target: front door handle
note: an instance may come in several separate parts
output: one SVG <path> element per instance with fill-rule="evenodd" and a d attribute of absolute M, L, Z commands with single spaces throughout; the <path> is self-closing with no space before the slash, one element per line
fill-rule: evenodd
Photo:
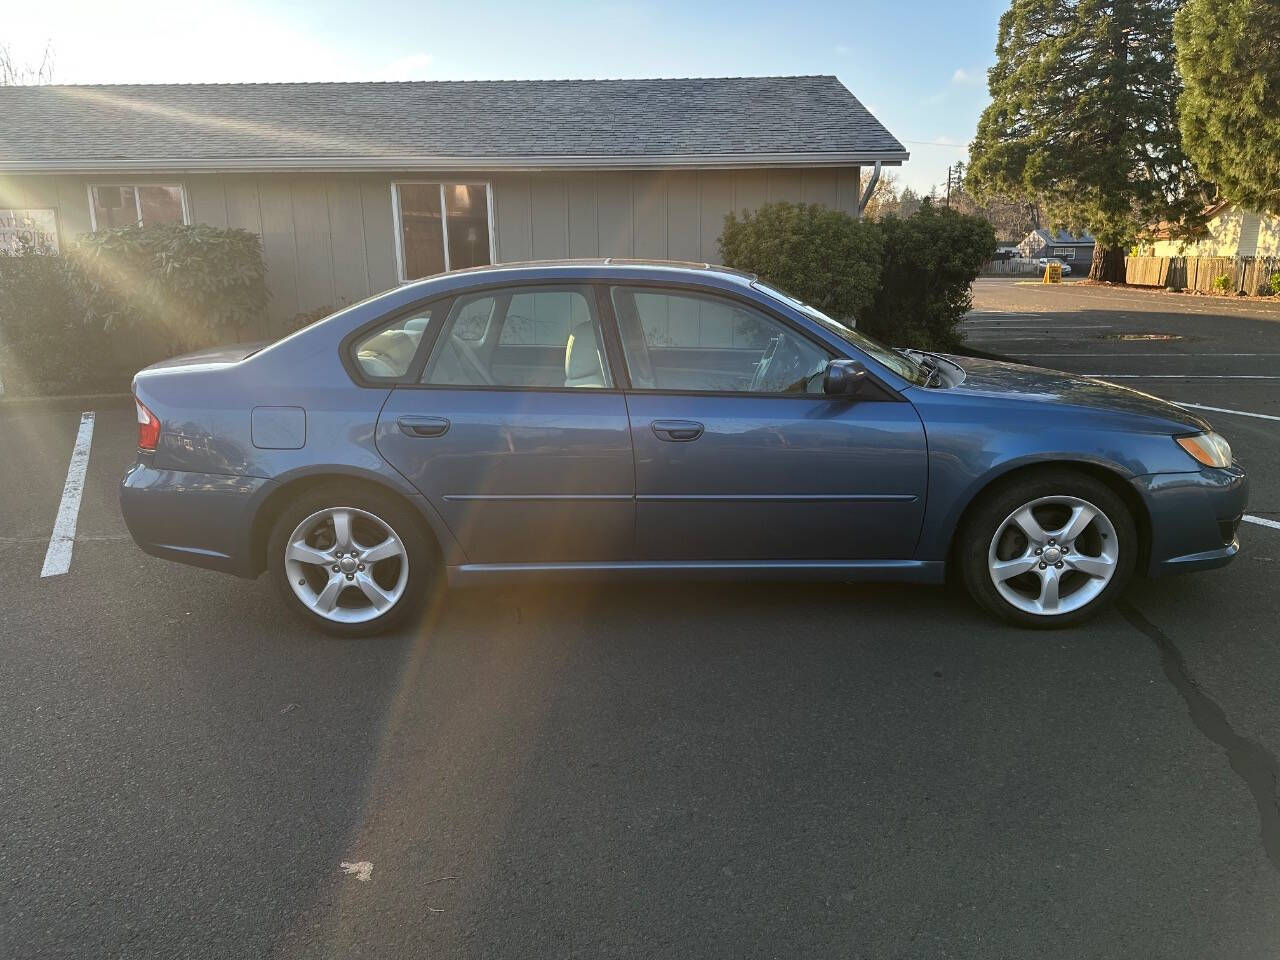
<path fill-rule="evenodd" d="M 401 432 L 411 437 L 424 438 L 430 438 L 442 436 L 449 430 L 450 422 L 447 418 L 428 416 L 401 416 L 397 422 Z"/>
<path fill-rule="evenodd" d="M 689 442 L 697 439 L 704 433 L 704 424 L 689 420 L 657 420 L 650 425 L 658 439 L 670 442 Z"/>

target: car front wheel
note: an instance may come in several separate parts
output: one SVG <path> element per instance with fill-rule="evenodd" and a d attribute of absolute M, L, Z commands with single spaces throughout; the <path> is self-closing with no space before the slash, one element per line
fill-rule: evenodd
<path fill-rule="evenodd" d="M 979 504 L 961 533 L 960 557 L 967 589 L 981 605 L 1010 621 L 1033 628 L 1061 626 L 1085 620 L 1123 591 L 1135 568 L 1139 542 L 1133 518 L 1121 498 L 1105 484 L 1091 476 L 1066 470 L 1053 470 L 1020 478 L 995 490 Z"/>
<path fill-rule="evenodd" d="M 432 572 L 426 541 L 408 506 L 389 493 L 328 487 L 311 491 L 291 503 L 275 520 L 268 544 L 268 564 L 272 578 L 286 603 L 303 621 L 329 634 L 346 637 L 370 636 L 396 627 L 414 612 L 426 595 Z"/>

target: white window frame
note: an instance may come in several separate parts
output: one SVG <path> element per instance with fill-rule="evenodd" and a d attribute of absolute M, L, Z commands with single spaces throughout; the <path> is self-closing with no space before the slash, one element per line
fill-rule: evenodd
<path fill-rule="evenodd" d="M 1075 260 L 1076 247 L 1053 247 L 1053 257 L 1065 260 Z"/>
<path fill-rule="evenodd" d="M 86 192 L 89 209 L 91 232 L 98 231 L 93 191 L 98 188 L 109 187 L 122 188 L 127 187 L 135 190 L 135 210 L 137 214 L 136 224 L 141 224 L 141 209 L 138 188 L 147 187 L 161 187 L 178 189 L 181 202 L 183 225 L 190 225 L 192 221 L 190 211 L 187 190 L 184 182 L 176 181 L 103 181 L 86 183 Z"/>
<path fill-rule="evenodd" d="M 446 272 L 450 271 L 447 215 L 445 203 L 445 188 L 451 186 L 472 186 L 483 185 L 486 191 L 487 221 L 489 243 L 490 265 L 497 263 L 496 240 L 492 183 L 487 181 L 460 179 L 448 180 L 398 180 L 391 183 L 393 223 L 398 284 L 416 282 L 406 278 L 403 229 L 399 188 L 403 185 L 439 186 L 442 217 L 443 252 Z"/>

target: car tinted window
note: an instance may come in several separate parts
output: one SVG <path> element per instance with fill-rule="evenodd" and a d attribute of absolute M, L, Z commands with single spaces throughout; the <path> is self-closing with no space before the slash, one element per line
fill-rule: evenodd
<path fill-rule="evenodd" d="M 545 288 L 507 288 L 458 298 L 450 311 L 423 375 L 423 383 L 437 385 L 606 388 L 612 386 L 599 320 L 595 310 L 592 291 L 586 287 Z"/>
<path fill-rule="evenodd" d="M 613 287 L 611 295 L 618 319 L 632 385 L 637 388 L 682 391 L 780 393 L 822 393 L 822 374 L 831 355 L 794 330 L 772 317 L 737 301 L 693 292 L 636 287 Z"/>
<path fill-rule="evenodd" d="M 353 355 L 357 365 L 365 376 L 371 379 L 383 380 L 404 378 L 408 374 L 419 346 L 432 320 L 432 308 L 423 308 L 407 316 L 398 318 L 358 340 L 353 346 Z"/>

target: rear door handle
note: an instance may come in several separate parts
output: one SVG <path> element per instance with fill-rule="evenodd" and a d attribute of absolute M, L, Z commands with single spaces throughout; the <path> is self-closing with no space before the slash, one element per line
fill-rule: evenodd
<path fill-rule="evenodd" d="M 426 438 L 439 437 L 448 432 L 451 423 L 447 418 L 427 416 L 401 416 L 397 422 L 401 432 L 411 437 Z"/>
<path fill-rule="evenodd" d="M 704 433 L 704 424 L 689 420 L 657 420 L 650 425 L 658 439 L 670 442 L 689 442 L 697 439 Z"/>

